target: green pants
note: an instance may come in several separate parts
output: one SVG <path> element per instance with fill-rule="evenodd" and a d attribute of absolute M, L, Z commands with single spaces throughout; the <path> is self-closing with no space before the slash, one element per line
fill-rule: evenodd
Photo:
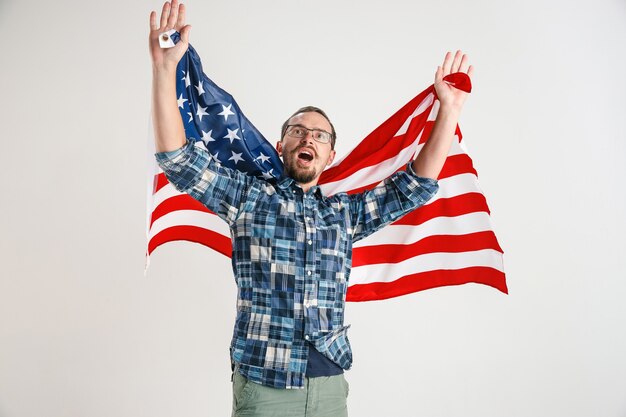
<path fill-rule="evenodd" d="M 281 389 L 266 386 L 249 381 L 235 369 L 233 377 L 233 406 L 232 417 L 347 417 L 347 399 L 349 386 L 343 374 L 327 377 L 305 378 L 305 384 L 304 389 Z"/>

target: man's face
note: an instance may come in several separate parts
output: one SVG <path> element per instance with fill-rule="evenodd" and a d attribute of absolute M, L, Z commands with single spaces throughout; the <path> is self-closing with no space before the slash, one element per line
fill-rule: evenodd
<path fill-rule="evenodd" d="M 319 177 L 324 169 L 333 162 L 335 151 L 331 149 L 331 143 L 320 143 L 313 139 L 312 132 L 308 132 L 304 138 L 295 138 L 286 133 L 280 142 L 278 142 L 276 148 L 280 156 L 282 156 L 285 167 L 286 174 L 300 184 L 309 187 L 317 184 Z M 299 125 L 309 129 L 319 129 L 327 132 L 331 132 L 331 127 L 329 122 L 320 114 L 316 112 L 304 112 L 296 115 L 289 120 L 288 125 Z"/>

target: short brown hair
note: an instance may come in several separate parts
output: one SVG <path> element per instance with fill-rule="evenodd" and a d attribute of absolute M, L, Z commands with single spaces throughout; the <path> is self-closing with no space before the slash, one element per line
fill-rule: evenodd
<path fill-rule="evenodd" d="M 283 124 L 281 130 L 281 140 L 284 138 L 287 128 L 290 119 L 299 114 L 309 112 L 315 112 L 323 116 L 327 120 L 331 127 L 331 149 L 334 149 L 336 140 L 336 132 L 334 126 L 326 114 L 323 110 L 317 107 L 313 106 L 306 106 L 299 109 L 288 118 Z"/>

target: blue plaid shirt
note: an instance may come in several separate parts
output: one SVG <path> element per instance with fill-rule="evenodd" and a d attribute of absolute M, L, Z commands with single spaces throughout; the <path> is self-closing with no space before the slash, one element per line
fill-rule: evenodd
<path fill-rule="evenodd" d="M 308 357 L 307 341 L 312 342 L 319 352 L 346 370 L 352 365 L 352 353 L 343 321 L 346 292 L 351 268 L 352 244 L 427 202 L 438 190 L 437 181 L 416 176 L 409 163 L 407 172 L 401 171 L 386 179 L 383 185 L 361 194 L 340 193 L 329 197 L 324 196 L 318 186 L 311 187 L 306 194 L 293 179 L 287 177 L 273 184 L 222 166 L 213 160 L 209 153 L 189 141 L 177 151 L 155 153 L 157 160 L 168 179 L 179 191 L 188 193 L 229 224 L 232 238 L 232 265 L 238 289 L 237 314 L 230 350 L 232 361 L 239 363 L 239 372 L 251 381 L 278 388 L 303 388 Z"/>

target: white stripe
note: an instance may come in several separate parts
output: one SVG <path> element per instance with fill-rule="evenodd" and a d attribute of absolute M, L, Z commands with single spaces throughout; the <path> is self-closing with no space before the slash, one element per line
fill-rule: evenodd
<path fill-rule="evenodd" d="M 483 231 L 492 230 L 491 220 L 489 214 L 485 212 L 476 212 L 453 217 L 437 217 L 429 220 L 418 226 L 410 225 L 403 225 L 391 224 L 379 230 L 366 238 L 355 243 L 354 247 L 360 247 L 373 246 L 387 244 L 411 244 L 419 241 L 425 237 L 439 235 L 461 235 Z"/>
<path fill-rule="evenodd" d="M 427 119 L 427 121 L 435 121 L 437 117 L 440 106 L 440 104 L 439 100 L 436 100 Z"/>
<path fill-rule="evenodd" d="M 463 195 L 469 193 L 482 193 L 478 186 L 478 183 L 476 175 L 472 173 L 465 173 L 446 178 L 438 181 L 439 189 L 435 196 L 428 201 L 426 205 L 431 204 L 439 199 L 446 198 L 450 198 Z"/>
<path fill-rule="evenodd" d="M 196 226 L 201 228 L 208 229 L 230 238 L 230 230 L 226 222 L 222 220 L 214 214 L 193 210 L 178 210 L 167 214 L 161 217 L 154 222 L 150 231 L 149 240 L 160 232 L 170 227 L 177 226 Z"/>
<path fill-rule="evenodd" d="M 178 191 L 171 183 L 167 183 L 158 191 L 154 194 L 153 203 L 153 208 L 157 207 L 164 201 L 172 197 L 178 196 L 184 194 Z"/>
<path fill-rule="evenodd" d="M 375 282 L 391 282 L 407 275 L 436 270 L 453 270 L 471 267 L 481 266 L 493 268 L 503 272 L 503 265 L 502 254 L 496 250 L 488 249 L 483 250 L 457 253 L 432 253 L 417 256 L 396 264 L 384 264 L 366 265 L 353 268 L 349 280 L 349 285 L 364 284 Z"/>

